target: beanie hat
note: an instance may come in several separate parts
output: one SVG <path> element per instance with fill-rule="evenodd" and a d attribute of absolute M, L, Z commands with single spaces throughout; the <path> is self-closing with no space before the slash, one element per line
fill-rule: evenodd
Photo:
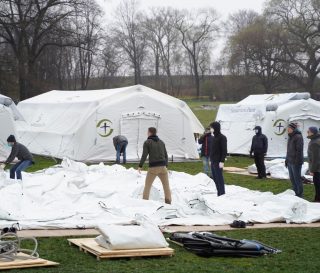
<path fill-rule="evenodd" d="M 318 134 L 319 131 L 317 127 L 311 126 L 313 127 L 309 127 L 309 131 L 313 134 L 315 135 Z"/>
<path fill-rule="evenodd" d="M 7 139 L 7 142 L 16 142 L 15 136 L 14 135 L 10 135 Z"/>
<path fill-rule="evenodd" d="M 287 126 L 290 128 L 294 130 L 297 129 L 297 123 L 292 122 Z"/>

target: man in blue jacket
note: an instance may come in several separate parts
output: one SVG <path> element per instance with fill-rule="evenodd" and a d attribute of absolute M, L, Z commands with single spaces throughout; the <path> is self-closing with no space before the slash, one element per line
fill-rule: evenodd
<path fill-rule="evenodd" d="M 266 169 L 264 161 L 268 148 L 268 141 L 267 137 L 263 134 L 262 133 L 262 129 L 259 125 L 254 128 L 255 132 L 255 135 L 252 140 L 252 143 L 250 151 L 250 157 L 253 154 L 258 174 L 257 179 L 262 179 L 266 178 Z"/>

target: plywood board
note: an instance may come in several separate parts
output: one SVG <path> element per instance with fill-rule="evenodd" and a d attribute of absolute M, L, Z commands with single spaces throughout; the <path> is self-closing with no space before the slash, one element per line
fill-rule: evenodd
<path fill-rule="evenodd" d="M 58 265 L 58 263 L 39 258 L 35 259 L 29 257 L 31 256 L 28 255 L 23 253 L 19 253 L 14 261 L 7 261 L 2 259 L 2 261 L 0 258 L 0 270 L 5 270 L 21 268 L 43 267 L 49 266 L 53 266 Z"/>
<path fill-rule="evenodd" d="M 141 249 L 121 250 L 109 250 L 100 246 L 95 242 L 94 238 L 83 238 L 79 239 L 68 239 L 69 244 L 73 244 L 79 247 L 79 249 L 85 252 L 88 252 L 96 256 L 98 260 L 101 259 L 113 258 L 134 257 L 158 256 L 171 256 L 174 254 L 174 250 L 170 248 Z"/>

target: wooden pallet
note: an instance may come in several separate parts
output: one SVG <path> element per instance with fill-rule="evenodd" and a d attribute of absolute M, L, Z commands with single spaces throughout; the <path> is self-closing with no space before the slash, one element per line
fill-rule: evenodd
<path fill-rule="evenodd" d="M 29 255 L 23 253 L 19 253 L 14 261 L 9 261 L 1 260 L 0 258 L 0 271 L 3 270 L 17 269 L 26 268 L 40 267 L 55 266 L 60 264 L 58 263 L 39 258 L 35 259 L 30 259 Z"/>
<path fill-rule="evenodd" d="M 121 250 L 109 250 L 100 246 L 95 242 L 94 238 L 82 238 L 80 239 L 68 239 L 69 245 L 74 245 L 78 246 L 80 251 L 82 251 L 86 253 L 90 253 L 96 256 L 97 260 L 103 259 L 118 258 L 131 258 L 136 257 L 159 256 L 173 256 L 174 250 L 170 248 L 143 249 Z"/>

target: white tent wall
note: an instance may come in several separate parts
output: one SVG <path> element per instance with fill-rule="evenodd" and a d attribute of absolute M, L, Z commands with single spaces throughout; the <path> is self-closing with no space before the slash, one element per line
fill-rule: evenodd
<path fill-rule="evenodd" d="M 158 128 L 160 138 L 166 143 L 169 156 L 177 160 L 189 158 L 195 160 L 198 156 L 193 133 L 203 133 L 203 127 L 187 105 L 182 101 L 152 89 L 140 85 L 131 87 L 108 90 L 82 91 L 52 91 L 22 102 L 17 106 L 26 118 L 29 125 L 18 126 L 22 144 L 26 144 L 33 153 L 61 158 L 66 156 L 72 159 L 82 161 L 102 161 L 115 159 L 115 152 L 112 139 L 115 135 L 122 134 L 128 137 L 127 160 L 136 160 L 141 157 L 143 143 L 147 137 L 147 128 L 152 126 Z"/>
<path fill-rule="evenodd" d="M 243 154 L 248 155 L 250 149 L 252 138 L 254 134 L 253 128 L 257 125 L 261 126 L 264 134 L 268 137 L 269 141 L 268 157 L 285 157 L 286 153 L 287 143 L 288 136 L 286 132 L 286 128 L 291 121 L 297 122 L 300 129 L 304 137 L 304 155 L 307 156 L 307 145 L 309 141 L 306 136 L 306 130 L 311 126 L 315 126 L 320 127 L 320 102 L 310 99 L 306 99 L 306 93 L 289 93 L 282 96 L 276 96 L 276 101 L 270 101 L 271 95 L 262 95 L 262 101 L 260 96 L 251 96 L 236 104 L 220 105 L 216 120 L 221 122 L 222 126 L 222 132 L 228 137 L 228 152 L 232 154 Z M 255 100 L 257 104 L 250 104 Z"/>

